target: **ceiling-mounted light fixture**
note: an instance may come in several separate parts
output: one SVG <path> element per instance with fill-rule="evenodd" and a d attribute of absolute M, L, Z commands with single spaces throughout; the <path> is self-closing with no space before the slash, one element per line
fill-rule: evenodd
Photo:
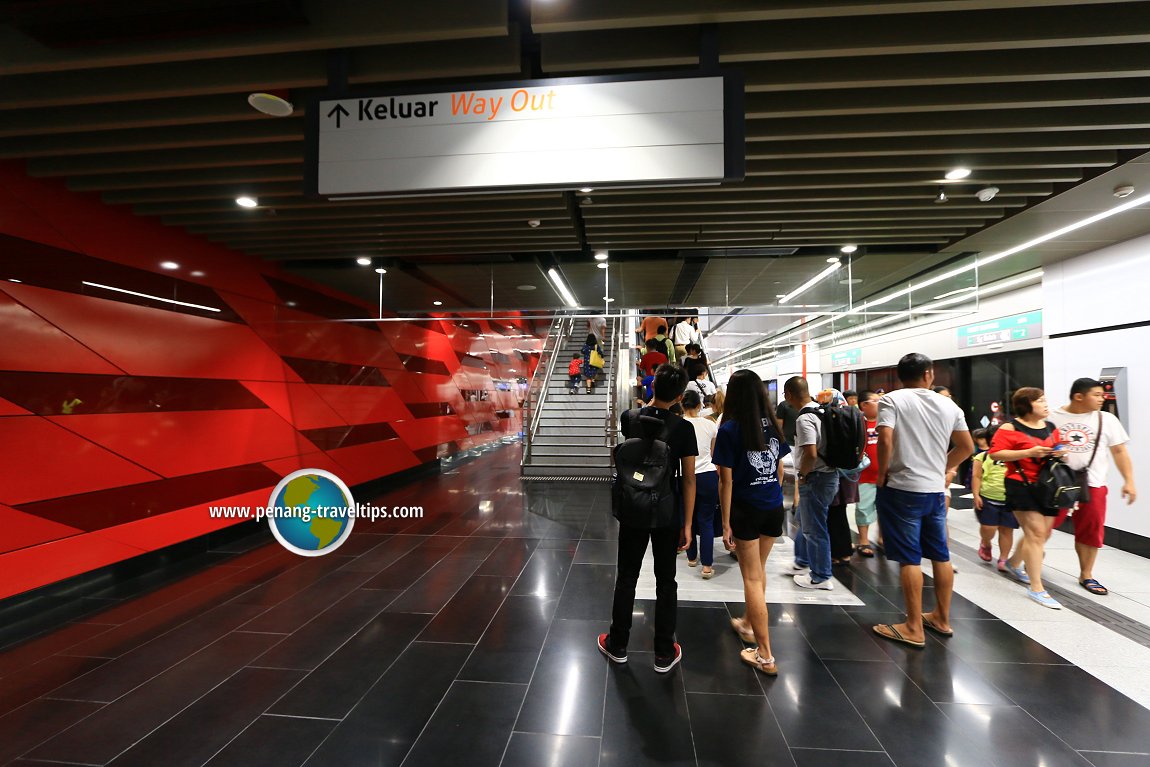
<path fill-rule="evenodd" d="M 598 268 L 602 269 L 606 269 L 610 268 L 608 263 L 604 261 L 597 264 Z"/>
<path fill-rule="evenodd" d="M 590 187 L 583 187 L 578 191 L 582 194 L 589 194 L 594 191 L 594 188 Z"/>
<path fill-rule="evenodd" d="M 606 261 L 608 258 L 608 252 L 604 250 L 600 250 L 595 252 L 594 257 L 596 261 Z"/>
<path fill-rule="evenodd" d="M 580 205 L 587 206 L 594 204 L 592 198 L 589 197 L 585 197 L 580 200 Z"/>
<path fill-rule="evenodd" d="M 556 269 L 553 267 L 548 269 L 547 274 L 560 297 L 569 308 L 578 308 L 579 304 L 575 297 L 570 290 L 565 284 Z"/>
<path fill-rule="evenodd" d="M 838 270 L 840 266 L 837 262 L 829 266 L 796 289 L 779 299 L 779 303 L 783 304 L 787 303 L 811 288 L 826 277 Z"/>
<path fill-rule="evenodd" d="M 1000 189 L 994 186 L 989 186 L 978 190 L 976 193 L 976 198 L 982 202 L 990 202 L 999 193 Z"/>
<path fill-rule="evenodd" d="M 827 263 L 834 264 L 839 264 L 841 260 L 837 257 L 828 257 L 826 260 Z"/>
<path fill-rule="evenodd" d="M 375 271 L 378 274 L 382 275 L 387 273 L 387 269 L 380 267 L 382 268 L 376 268 Z"/>
<path fill-rule="evenodd" d="M 933 201 L 936 204 L 942 204 L 948 202 L 949 199 L 944 190 L 940 189 L 937 195 Z"/>
<path fill-rule="evenodd" d="M 1120 185 L 1114 188 L 1113 195 L 1118 198 L 1124 198 L 1130 196 L 1135 191 L 1135 187 L 1132 185 L 1127 184 L 1123 185 Z"/>
<path fill-rule="evenodd" d="M 294 110 L 294 106 L 287 100 L 279 96 L 269 93 L 257 92 L 249 95 L 247 99 L 250 106 L 261 113 L 271 116 L 278 117 L 290 116 Z"/>
<path fill-rule="evenodd" d="M 968 168 L 958 167 L 948 171 L 945 175 L 945 179 L 952 181 L 962 180 L 970 176 L 972 171 Z"/>
<path fill-rule="evenodd" d="M 359 257 L 355 260 L 357 264 L 363 266 L 371 266 L 372 262 L 371 258 L 367 257 Z"/>
<path fill-rule="evenodd" d="M 257 198 L 245 195 L 235 198 L 235 203 L 241 207 L 250 209 L 257 207 L 259 203 Z"/>
<path fill-rule="evenodd" d="M 852 254 L 858 250 L 857 246 L 852 244 L 841 246 L 840 251 L 845 254 Z"/>
<path fill-rule="evenodd" d="M 161 268 L 168 270 L 176 270 L 180 268 L 179 264 L 173 261 L 164 261 L 159 264 Z"/>
<path fill-rule="evenodd" d="M 436 300 L 432 302 L 434 306 L 442 306 L 443 302 L 439 300 Z"/>

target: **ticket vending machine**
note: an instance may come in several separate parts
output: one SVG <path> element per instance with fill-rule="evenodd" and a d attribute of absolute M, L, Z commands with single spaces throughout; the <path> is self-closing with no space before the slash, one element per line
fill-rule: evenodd
<path fill-rule="evenodd" d="M 1105 399 L 1102 409 L 1121 419 L 1128 413 L 1127 367 L 1110 367 L 1102 369 L 1099 379 L 1103 387 Z"/>

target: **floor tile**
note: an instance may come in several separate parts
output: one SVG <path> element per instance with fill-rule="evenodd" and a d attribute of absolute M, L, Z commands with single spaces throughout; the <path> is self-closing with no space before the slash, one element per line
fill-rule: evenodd
<path fill-rule="evenodd" d="M 507 596 L 515 582 L 515 577 L 504 577 L 476 575 L 470 578 L 431 621 L 419 638 L 423 641 L 474 643 L 479 641 L 491 620 Z"/>
<path fill-rule="evenodd" d="M 526 690 L 524 685 L 495 684 L 459 681 L 453 684 L 412 749 L 407 761 L 408 765 L 436 765 L 465 764 L 469 767 L 498 767 L 505 751 Z"/>
<path fill-rule="evenodd" d="M 561 620 L 556 619 L 553 623 L 526 695 L 524 704 L 515 727 L 516 731 L 563 735 L 600 736 L 602 731 L 604 698 L 608 662 L 599 652 L 595 643 L 597 635 L 606 628 L 600 622 Z"/>
<path fill-rule="evenodd" d="M 469 680 L 528 684 L 531 679 L 545 638 L 550 628 L 558 601 L 557 597 L 512 596 L 507 598 L 491 622 L 460 675 L 461 679 Z"/>
<path fill-rule="evenodd" d="M 508 538 L 501 541 L 476 572 L 478 575 L 501 576 L 518 576 L 522 571 L 538 545 L 538 540 L 533 538 Z"/>
<path fill-rule="evenodd" d="M 1035 764 L 1050 767 L 1089 767 L 1089 762 L 1073 750 L 1057 736 L 1020 708 L 1013 706 L 945 704 L 939 706 L 950 720 L 970 738 L 988 744 L 993 752 L 995 763 L 1001 767 L 1030 767 Z"/>
<path fill-rule="evenodd" d="M 338 723 L 334 721 L 311 719 L 294 719 L 272 716 L 260 716 L 250 726 L 218 752 L 206 763 L 205 767 L 294 767 L 303 763 L 335 728 Z"/>
<path fill-rule="evenodd" d="M 285 638 L 254 661 L 252 665 L 272 668 L 314 669 L 366 624 L 381 612 L 398 596 L 399 592 L 376 590 L 357 590 Z"/>
<path fill-rule="evenodd" d="M 594 540 L 585 539 L 580 541 L 574 559 L 575 564 L 606 564 L 613 565 L 617 563 L 618 551 L 618 541 Z"/>
<path fill-rule="evenodd" d="M 387 607 L 387 612 L 411 612 L 436 613 L 443 608 L 463 585 L 482 564 L 482 560 L 470 559 L 453 559 L 448 557 L 432 566 L 416 581 Z"/>
<path fill-rule="evenodd" d="M 501 767 L 582 767 L 590 767 L 599 763 L 600 739 L 591 737 L 551 735 L 531 733 L 514 732 L 502 762 Z"/>
<path fill-rule="evenodd" d="M 521 573 L 511 593 L 515 595 L 531 595 L 539 597 L 560 596 L 565 585 L 572 562 L 573 552 L 570 548 L 546 549 L 540 546 L 535 551 Z"/>
<path fill-rule="evenodd" d="M 688 694 L 687 703 L 690 714 L 690 725 L 699 767 L 760 767 L 765 764 L 784 766 L 795 764 L 790 760 L 786 740 L 765 698 L 711 694 Z"/>
<path fill-rule="evenodd" d="M 641 765 L 695 765 L 696 761 L 689 714 L 681 675 L 676 671 L 666 674 L 657 674 L 653 668 L 653 653 L 630 652 L 628 664 L 610 667 L 608 674 L 600 763 L 600 767 L 637 767 Z"/>
<path fill-rule="evenodd" d="M 847 765 L 851 767 L 894 767 L 894 764 L 885 752 L 859 751 L 850 751 L 818 749 L 793 748 L 791 753 L 798 767 L 843 767 Z"/>
<path fill-rule="evenodd" d="M 89 702 L 42 699 L 33 701 L 0 718 L 0 764 L 4 764 L 18 756 L 27 752 L 42 742 L 55 735 L 102 708 L 104 704 Z"/>
<path fill-rule="evenodd" d="M 579 620 L 599 620 L 609 623 L 614 590 L 615 570 L 614 565 L 578 565 L 572 564 L 556 615 L 560 618 Z"/>

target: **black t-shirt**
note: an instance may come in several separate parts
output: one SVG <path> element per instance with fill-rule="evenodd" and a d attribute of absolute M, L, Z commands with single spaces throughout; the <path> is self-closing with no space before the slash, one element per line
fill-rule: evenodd
<path fill-rule="evenodd" d="M 779 404 L 776 411 L 777 416 L 781 422 L 783 430 L 783 437 L 789 445 L 794 446 L 796 441 L 797 421 L 800 412 L 784 401 Z"/>
<path fill-rule="evenodd" d="M 638 415 L 654 416 L 661 419 L 668 425 L 661 438 L 668 443 L 674 464 L 672 468 L 676 476 L 680 475 L 680 458 L 699 455 L 698 446 L 694 427 L 686 420 L 667 410 L 649 406 L 637 409 L 625 411 L 621 417 L 621 428 L 625 438 L 642 436 L 641 424 L 637 420 Z"/>

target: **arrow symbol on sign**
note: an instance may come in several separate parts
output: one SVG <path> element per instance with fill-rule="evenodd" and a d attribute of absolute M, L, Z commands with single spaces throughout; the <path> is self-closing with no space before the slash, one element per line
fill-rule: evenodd
<path fill-rule="evenodd" d="M 350 112 L 340 104 L 338 104 L 326 115 L 330 119 L 334 114 L 337 126 L 337 129 L 341 127 L 341 118 L 344 117 L 349 116 Z"/>

